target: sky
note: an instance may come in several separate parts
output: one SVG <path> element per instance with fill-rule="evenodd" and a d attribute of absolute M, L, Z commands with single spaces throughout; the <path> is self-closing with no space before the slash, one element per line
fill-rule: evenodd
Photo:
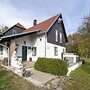
<path fill-rule="evenodd" d="M 39 23 L 49 18 L 58 14 L 62 13 L 64 23 L 67 35 L 75 33 L 77 30 L 77 29 L 81 23 L 83 19 L 82 19 L 83 17 L 88 15 L 90 12 L 90 0 L 0 0 L 0 26 L 4 26 L 5 25 L 10 27 L 19 22 L 20 23 L 27 28 L 31 27 L 33 24 L 33 20 L 36 19 L 37 19 L 38 24 Z"/>

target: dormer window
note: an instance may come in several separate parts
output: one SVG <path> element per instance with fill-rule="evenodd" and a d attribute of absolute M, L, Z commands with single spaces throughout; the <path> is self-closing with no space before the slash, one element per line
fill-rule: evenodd
<path fill-rule="evenodd" d="M 58 42 L 58 30 L 56 30 L 56 42 Z"/>
<path fill-rule="evenodd" d="M 12 33 L 14 34 L 17 34 L 17 31 L 15 30 L 14 29 Z"/>
<path fill-rule="evenodd" d="M 62 35 L 61 31 L 59 35 L 60 39 L 60 43 L 62 43 Z"/>

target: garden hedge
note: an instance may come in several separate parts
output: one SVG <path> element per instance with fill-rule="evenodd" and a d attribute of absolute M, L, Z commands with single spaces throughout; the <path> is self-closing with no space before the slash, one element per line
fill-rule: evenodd
<path fill-rule="evenodd" d="M 49 73 L 60 76 L 61 75 L 62 76 L 67 74 L 67 70 L 68 71 L 66 62 L 63 60 L 58 59 L 46 58 L 38 58 L 38 60 L 36 62 L 34 68 L 35 66 L 35 69 L 40 71 Z"/>

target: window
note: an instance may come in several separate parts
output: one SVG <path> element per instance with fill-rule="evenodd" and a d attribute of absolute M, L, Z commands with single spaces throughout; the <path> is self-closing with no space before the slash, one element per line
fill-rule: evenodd
<path fill-rule="evenodd" d="M 17 34 L 17 31 L 15 30 L 13 30 L 13 34 Z"/>
<path fill-rule="evenodd" d="M 59 25 L 62 20 L 62 18 L 59 18 L 58 21 Z"/>
<path fill-rule="evenodd" d="M 0 46 L 0 55 L 3 55 L 3 46 Z"/>
<path fill-rule="evenodd" d="M 57 56 L 58 54 L 58 47 L 54 47 L 54 55 Z"/>
<path fill-rule="evenodd" d="M 33 47 L 32 50 L 32 55 L 35 56 L 36 56 L 37 52 L 37 48 L 35 47 Z"/>
<path fill-rule="evenodd" d="M 56 42 L 58 42 L 58 30 L 56 30 Z"/>
<path fill-rule="evenodd" d="M 62 33 L 60 31 L 60 43 L 62 43 Z"/>

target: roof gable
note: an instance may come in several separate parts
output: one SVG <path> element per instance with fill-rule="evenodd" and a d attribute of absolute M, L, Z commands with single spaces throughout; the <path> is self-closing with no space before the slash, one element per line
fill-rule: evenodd
<path fill-rule="evenodd" d="M 16 26 L 17 27 L 22 28 L 20 29 L 26 30 L 26 28 L 19 23 L 18 23 L 14 25 L 7 30 L 8 31 L 3 32 L 3 35 L 9 31 Z"/>
<path fill-rule="evenodd" d="M 44 32 L 48 30 L 50 27 L 51 25 L 52 27 L 52 25 L 56 20 L 58 18 L 59 14 L 58 15 L 51 17 L 51 18 L 44 21 L 36 25 L 31 27 L 24 31 L 25 32 L 33 31 L 38 29 L 42 29 L 41 30 L 40 32 Z"/>
<path fill-rule="evenodd" d="M 14 25 L 21 28 L 23 29 L 27 29 L 19 23 L 18 23 Z"/>

